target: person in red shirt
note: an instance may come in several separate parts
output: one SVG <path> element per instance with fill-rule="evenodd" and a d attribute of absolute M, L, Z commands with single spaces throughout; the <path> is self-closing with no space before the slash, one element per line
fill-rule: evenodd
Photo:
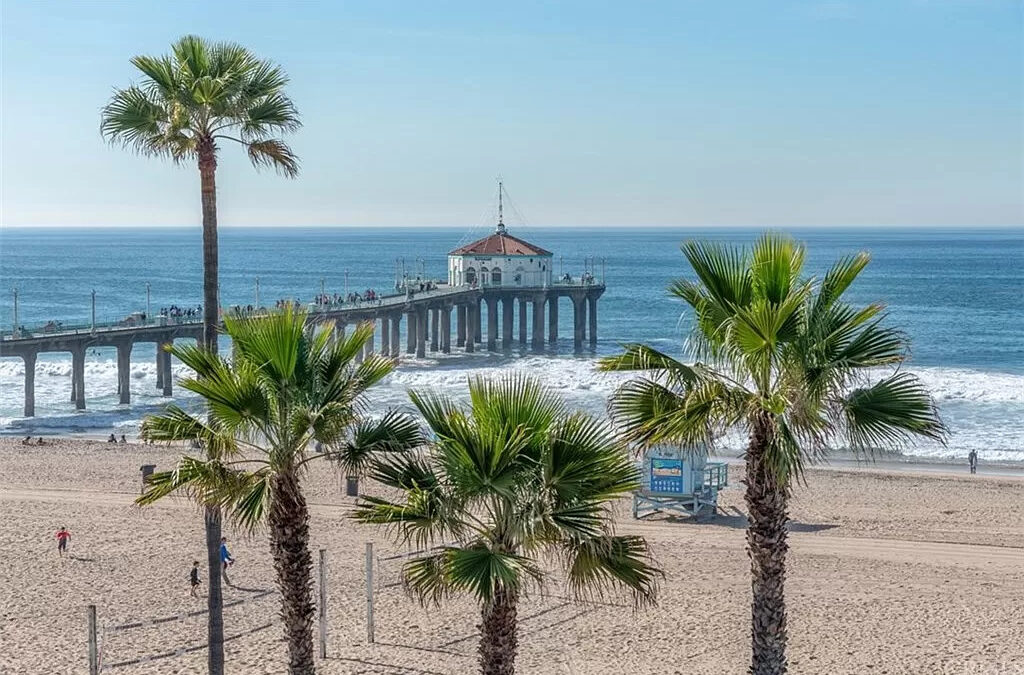
<path fill-rule="evenodd" d="M 61 527 L 56 534 L 56 538 L 58 543 L 58 551 L 60 556 L 63 557 L 66 551 L 68 542 L 70 540 L 71 536 L 70 532 L 65 527 Z"/>

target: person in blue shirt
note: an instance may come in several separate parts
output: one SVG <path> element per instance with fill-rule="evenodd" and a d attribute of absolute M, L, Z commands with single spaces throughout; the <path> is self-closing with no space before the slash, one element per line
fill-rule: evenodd
<path fill-rule="evenodd" d="M 226 584 L 230 586 L 232 585 L 226 573 L 229 566 L 233 565 L 235 561 L 227 548 L 226 539 L 222 537 L 220 545 L 220 556 L 222 567 L 222 575 Z"/>

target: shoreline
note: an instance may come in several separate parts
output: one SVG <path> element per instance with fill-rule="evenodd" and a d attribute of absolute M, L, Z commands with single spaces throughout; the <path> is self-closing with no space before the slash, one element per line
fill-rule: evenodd
<path fill-rule="evenodd" d="M 859 458 L 847 452 L 839 451 L 820 462 L 808 465 L 807 469 L 844 471 L 918 473 L 940 476 L 970 476 L 966 461 L 959 459 L 955 461 L 947 457 L 933 457 L 887 453 L 876 458 Z M 108 436 L 113 433 L 118 439 L 124 432 L 129 445 L 139 445 L 137 433 L 129 434 L 115 427 L 100 431 L 92 430 L 85 432 L 70 433 L 57 431 L 46 432 L 34 431 L 30 436 L 33 440 L 40 437 L 52 441 L 92 441 L 106 443 Z M 978 465 L 977 475 L 1020 479 L 1024 480 L 1024 461 L 1001 460 L 997 461 L 981 460 Z M 741 456 L 728 454 L 711 454 L 708 459 L 742 467 L 743 461 Z M 26 435 L 0 428 L 0 441 L 18 441 Z"/>

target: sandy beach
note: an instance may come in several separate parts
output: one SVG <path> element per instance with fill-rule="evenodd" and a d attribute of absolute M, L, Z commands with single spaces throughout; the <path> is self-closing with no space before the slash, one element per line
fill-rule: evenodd
<path fill-rule="evenodd" d="M 1024 662 L 1024 481 L 1019 477 L 862 468 L 814 469 L 794 497 L 788 587 L 792 673 L 1023 673 Z M 180 499 L 142 510 L 133 506 L 142 463 L 171 467 L 180 449 L 49 438 L 47 446 L 22 446 L 17 438 L 0 440 L 0 545 L 9 582 L 0 586 L 0 673 L 86 673 L 86 605 L 97 604 L 104 673 L 202 673 L 205 669 L 205 601 L 189 597 L 187 575 L 192 559 L 205 560 L 201 521 L 194 506 Z M 519 673 L 743 673 L 747 664 L 749 576 L 744 544 L 741 488 L 734 465 L 732 483 L 720 500 L 725 514 L 711 522 L 633 521 L 623 503 L 618 528 L 647 536 L 666 575 L 657 607 L 634 612 L 627 597 L 609 597 L 600 603 L 574 604 L 555 583 L 521 607 Z M 329 646 L 321 673 L 456 674 L 475 672 L 475 607 L 468 601 L 424 608 L 405 596 L 398 582 L 400 561 L 386 558 L 405 552 L 376 529 L 355 524 L 346 515 L 353 502 L 342 495 L 341 477 L 325 465 L 314 468 L 307 480 L 314 548 L 326 548 L 329 560 Z M 229 673 L 281 673 L 283 654 L 269 552 L 264 536 L 227 530 L 237 562 L 226 594 L 225 625 Z M 364 545 L 372 540 L 377 557 L 376 642 L 368 645 L 365 618 Z M 66 525 L 73 534 L 68 558 L 58 558 L 53 532 Z"/>

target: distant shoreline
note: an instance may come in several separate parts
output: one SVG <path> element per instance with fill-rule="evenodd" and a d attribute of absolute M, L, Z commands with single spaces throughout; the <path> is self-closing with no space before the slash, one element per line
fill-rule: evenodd
<path fill-rule="evenodd" d="M 969 476 L 966 460 L 955 461 L 948 458 L 930 458 L 925 456 L 886 454 L 873 459 L 859 459 L 844 451 L 837 451 L 824 461 L 809 465 L 811 469 L 889 473 L 918 473 L 941 476 Z M 80 440 L 105 442 L 111 433 L 118 438 L 124 433 L 129 443 L 138 444 L 138 439 L 135 433 L 130 434 L 117 428 L 112 427 L 105 430 L 91 430 L 87 432 L 35 431 L 31 433 L 32 438 L 42 437 L 48 440 L 71 441 Z M 997 461 L 983 461 L 978 464 L 978 475 L 1024 479 L 1024 461 L 1001 460 Z M 713 460 L 723 461 L 732 465 L 739 465 L 743 463 L 739 455 L 712 455 Z M 17 439 L 29 434 L 16 433 L 12 430 L 0 429 L 0 438 Z"/>

